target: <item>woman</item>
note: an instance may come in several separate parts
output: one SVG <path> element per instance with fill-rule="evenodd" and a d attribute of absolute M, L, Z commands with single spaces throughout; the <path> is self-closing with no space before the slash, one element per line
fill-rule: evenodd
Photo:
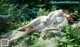
<path fill-rule="evenodd" d="M 56 11 L 54 11 L 48 14 L 48 16 L 41 16 L 41 17 L 39 17 L 33 20 L 28 25 L 26 25 L 18 29 L 20 31 L 27 31 L 28 32 L 29 29 L 29 32 L 36 30 L 40 32 L 43 31 L 45 29 L 46 30 L 46 29 L 52 29 L 53 28 L 53 29 L 57 29 L 58 26 L 61 26 L 62 25 L 63 26 L 63 24 L 66 22 L 67 24 L 69 20 L 69 22 L 73 21 L 73 16 L 75 16 L 72 13 L 68 15 L 68 14 L 65 14 L 63 13 L 63 10 L 56 10 Z M 55 27 L 53 25 L 56 25 Z M 58 25 L 56 25 L 58 23 Z M 49 28 L 50 25 L 50 28 Z M 28 28 L 30 28 L 28 29 Z M 52 27 L 51 26 L 52 26 Z M 57 26 L 57 27 L 56 26 Z"/>
<path fill-rule="evenodd" d="M 10 42 L 14 42 L 12 41 L 16 40 L 21 37 L 24 36 L 29 33 L 36 30 L 37 31 L 41 32 L 46 30 L 60 30 L 60 27 L 64 25 L 63 24 L 66 22 L 67 24 L 69 20 L 70 22 L 73 18 L 72 19 L 73 16 L 72 15 L 68 15 L 63 13 L 63 10 L 58 10 L 54 11 L 48 14 L 48 16 L 41 16 L 31 21 L 29 24 L 19 28 L 8 33 L 8 35 L 3 35 L 5 36 L 10 39 L 9 40 Z M 56 31 L 53 33 L 59 33 L 61 31 Z M 40 36 L 43 37 L 45 35 Z M 41 34 L 42 34 L 43 33 L 41 33 Z"/>

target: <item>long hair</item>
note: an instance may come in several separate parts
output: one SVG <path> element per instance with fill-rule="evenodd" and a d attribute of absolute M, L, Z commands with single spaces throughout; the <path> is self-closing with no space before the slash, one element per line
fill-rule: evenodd
<path fill-rule="evenodd" d="M 69 20 L 70 25 L 71 24 L 75 23 L 75 21 L 77 21 L 80 17 L 80 16 L 73 13 L 68 14 L 70 15 L 70 17 L 74 20 Z"/>

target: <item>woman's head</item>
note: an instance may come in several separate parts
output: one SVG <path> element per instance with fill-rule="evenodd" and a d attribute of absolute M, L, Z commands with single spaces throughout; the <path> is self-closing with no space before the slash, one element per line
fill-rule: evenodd
<path fill-rule="evenodd" d="M 76 15 L 73 13 L 69 13 L 71 14 L 66 14 L 62 15 L 70 22 L 73 22 L 75 19 Z"/>

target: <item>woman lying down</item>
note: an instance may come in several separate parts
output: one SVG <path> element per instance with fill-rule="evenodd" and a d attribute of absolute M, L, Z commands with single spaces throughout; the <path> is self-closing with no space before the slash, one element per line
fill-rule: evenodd
<path fill-rule="evenodd" d="M 73 16 L 75 16 L 73 14 L 67 15 L 69 14 L 64 14 L 63 10 L 58 10 L 54 11 L 50 13 L 46 16 L 42 16 L 38 17 L 33 20 L 27 25 L 21 27 L 8 33 L 2 36 L 8 38 L 10 42 L 12 42 L 18 39 L 23 36 L 24 36 L 29 33 L 33 31 L 36 31 L 41 32 L 41 36 L 42 38 L 45 34 L 42 33 L 47 30 L 52 30 L 53 32 L 53 33 L 57 34 L 61 32 L 61 29 L 65 23 L 69 23 L 68 22 L 73 20 Z"/>

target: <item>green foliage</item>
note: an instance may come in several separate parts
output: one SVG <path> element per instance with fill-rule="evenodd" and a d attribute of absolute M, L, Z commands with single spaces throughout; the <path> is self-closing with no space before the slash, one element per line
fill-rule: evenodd
<path fill-rule="evenodd" d="M 79 42 L 80 38 L 80 31 L 79 27 L 73 28 L 69 25 L 70 26 L 66 26 L 66 30 L 65 28 L 66 34 L 62 35 L 64 37 L 61 37 L 59 41 L 60 41 L 60 46 L 63 47 L 67 47 L 65 46 L 70 47 L 68 46 L 74 47 L 78 47 L 80 44 L 80 40 Z"/>
<path fill-rule="evenodd" d="M 58 9 L 64 9 L 65 12 L 69 14 L 70 13 L 72 12 L 76 14 L 77 15 L 79 15 L 80 13 L 80 5 L 72 5 L 68 4 L 70 5 L 61 4 L 55 5 L 53 4 L 53 0 L 27 0 L 29 1 L 25 0 L 0 0 L 0 14 L 5 15 L 6 15 L 10 14 L 10 18 L 11 22 L 8 24 L 1 24 L 0 22 L 0 30 L 1 34 L 3 34 L 10 31 L 18 28 L 19 27 L 23 26 L 27 24 L 33 19 L 37 17 L 49 14 L 50 12 Z M 39 40 L 38 40 L 40 36 L 40 33 L 36 32 L 33 32 L 29 34 L 24 37 L 19 39 L 17 42 L 18 43 L 11 44 L 10 47 L 14 47 L 15 45 L 20 44 L 22 40 L 25 40 L 25 46 L 24 44 L 21 46 L 25 47 L 29 47 L 27 46 L 32 47 L 45 47 L 45 44 L 44 44 L 47 39 L 56 38 L 57 38 L 57 39 L 59 43 L 59 47 L 79 47 L 80 45 L 80 28 L 79 24 L 78 27 L 74 28 L 73 28 L 69 25 L 68 25 L 64 27 L 66 29 L 62 30 L 65 32 L 62 32 L 60 36 L 58 35 L 54 35 L 53 33 L 49 32 L 47 32 L 45 36 L 45 40 L 43 40 L 39 42 Z M 66 6 L 68 7 L 65 7 Z"/>

